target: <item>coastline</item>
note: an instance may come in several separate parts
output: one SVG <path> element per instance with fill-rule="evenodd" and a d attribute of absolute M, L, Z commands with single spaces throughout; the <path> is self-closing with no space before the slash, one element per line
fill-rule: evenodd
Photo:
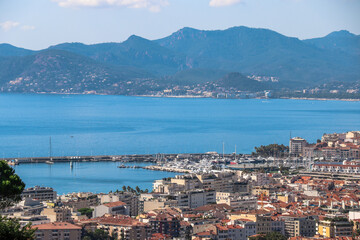
<path fill-rule="evenodd" d="M 283 99 L 300 100 L 308 100 L 325 101 L 331 101 L 329 100 L 336 101 L 350 101 L 355 102 L 360 101 L 360 99 L 347 99 L 331 98 L 299 98 L 291 97 L 287 98 L 283 97 L 284 98 L 272 98 L 275 99 Z"/>
<path fill-rule="evenodd" d="M 326 101 L 344 101 L 355 102 L 360 101 L 360 99 L 352 99 L 330 98 L 315 98 L 295 97 L 291 97 L 269 98 L 260 97 L 252 98 L 220 98 L 210 97 L 195 95 L 168 95 L 164 96 L 154 95 L 125 95 L 117 94 L 95 93 L 72 93 L 42 92 L 22 93 L 16 92 L 18 93 L 6 92 L 0 92 L 0 95 L 5 94 L 21 94 L 28 95 L 26 94 L 33 95 L 84 95 L 88 95 L 111 96 L 116 96 L 135 97 L 158 98 L 168 98 L 191 99 L 216 99 L 225 100 L 223 99 L 238 100 L 258 99 L 267 100 L 285 99 L 296 100 L 303 100 Z"/>

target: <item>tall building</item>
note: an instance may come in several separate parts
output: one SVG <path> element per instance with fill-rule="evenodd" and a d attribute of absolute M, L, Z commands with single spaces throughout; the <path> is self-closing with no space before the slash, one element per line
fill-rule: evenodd
<path fill-rule="evenodd" d="M 304 139 L 299 137 L 295 137 L 291 139 L 290 138 L 289 149 L 290 154 L 295 155 L 304 155 L 305 151 L 305 146 L 307 145 L 307 141 Z"/>

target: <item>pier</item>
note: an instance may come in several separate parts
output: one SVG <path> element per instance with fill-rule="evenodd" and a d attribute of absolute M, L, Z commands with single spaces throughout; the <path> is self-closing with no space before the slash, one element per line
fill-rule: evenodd
<path fill-rule="evenodd" d="M 1 159 L 15 164 L 38 163 L 45 163 L 49 162 L 53 163 L 64 162 L 104 162 L 108 161 L 119 162 L 148 162 L 152 163 L 161 162 L 166 162 L 175 160 L 188 159 L 192 161 L 196 161 L 200 160 L 204 158 L 210 159 L 214 159 L 219 158 L 219 154 L 211 152 L 207 153 L 175 154 L 144 154 L 122 155 L 109 155 L 87 156 L 62 156 L 40 157 L 34 157 L 12 158 L 1 158 Z M 224 157 L 228 159 L 235 159 L 234 154 L 225 154 Z"/>

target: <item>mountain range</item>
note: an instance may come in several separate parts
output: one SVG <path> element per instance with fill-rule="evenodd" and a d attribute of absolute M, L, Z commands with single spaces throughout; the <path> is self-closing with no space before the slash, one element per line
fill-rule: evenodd
<path fill-rule="evenodd" d="M 142 82 L 144 86 L 151 85 L 153 89 L 172 85 L 194 85 L 209 82 L 215 82 L 226 87 L 242 86 L 247 90 L 259 89 L 259 82 L 251 79 L 246 80 L 233 73 L 240 73 L 247 76 L 275 77 L 279 82 L 275 84 L 267 83 L 267 88 L 277 87 L 286 88 L 304 87 L 337 81 L 348 82 L 360 81 L 360 36 L 343 30 L 331 33 L 325 37 L 303 40 L 283 35 L 271 30 L 243 27 L 233 27 L 225 30 L 206 31 L 189 28 L 183 28 L 167 37 L 156 40 L 150 40 L 134 35 L 129 37 L 126 41 L 119 43 L 104 43 L 88 45 L 80 43 L 63 43 L 38 51 L 20 48 L 7 44 L 0 44 L 0 90 L 14 92 L 76 92 L 93 91 L 107 93 L 127 94 L 129 87 L 137 87 L 137 83 Z M 242 79 L 240 84 L 233 79 Z"/>

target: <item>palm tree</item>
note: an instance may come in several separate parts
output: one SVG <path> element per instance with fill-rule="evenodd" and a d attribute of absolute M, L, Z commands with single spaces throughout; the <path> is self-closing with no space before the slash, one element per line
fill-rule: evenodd
<path fill-rule="evenodd" d="M 125 193 L 126 191 L 127 190 L 125 184 L 122 188 Z"/>
<path fill-rule="evenodd" d="M 139 186 L 135 186 L 137 187 L 135 188 L 137 193 L 140 193 L 140 189 Z"/>

